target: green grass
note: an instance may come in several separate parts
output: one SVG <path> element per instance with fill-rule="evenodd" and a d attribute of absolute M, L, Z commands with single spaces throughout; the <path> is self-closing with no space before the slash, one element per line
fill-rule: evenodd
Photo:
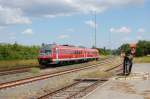
<path fill-rule="evenodd" d="M 5 69 L 18 68 L 28 66 L 38 66 L 38 62 L 37 59 L 32 59 L 28 60 L 6 60 L 0 61 L 0 69 Z"/>
<path fill-rule="evenodd" d="M 31 67 L 30 72 L 34 74 L 39 73 L 40 69 L 38 68 L 32 68 Z"/>
<path fill-rule="evenodd" d="M 109 55 L 100 55 L 100 58 L 105 58 L 109 57 Z"/>
<path fill-rule="evenodd" d="M 91 72 L 90 72 L 79 75 L 79 78 L 106 78 L 111 76 L 111 73 L 104 72 L 99 70 Z"/>
<path fill-rule="evenodd" d="M 146 56 L 142 57 L 135 57 L 134 60 L 135 63 L 150 63 L 150 56 Z"/>

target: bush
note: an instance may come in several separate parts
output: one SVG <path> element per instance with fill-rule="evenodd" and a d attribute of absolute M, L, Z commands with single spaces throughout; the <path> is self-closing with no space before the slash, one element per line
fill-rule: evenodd
<path fill-rule="evenodd" d="M 32 59 L 37 58 L 39 47 L 40 46 L 26 46 L 20 45 L 16 43 L 14 44 L 0 44 L 0 60 L 8 60 L 23 59 Z"/>

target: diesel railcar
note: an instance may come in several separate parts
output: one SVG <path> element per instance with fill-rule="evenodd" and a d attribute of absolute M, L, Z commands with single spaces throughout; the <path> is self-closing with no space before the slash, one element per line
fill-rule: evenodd
<path fill-rule="evenodd" d="M 38 58 L 39 64 L 44 65 L 53 64 L 57 64 L 61 63 L 59 64 L 66 62 L 75 62 L 82 61 L 95 60 L 93 59 L 98 60 L 99 58 L 99 53 L 97 49 L 84 48 L 72 46 L 64 45 L 63 45 L 48 44 L 44 45 L 43 45 L 39 51 L 39 55 Z"/>

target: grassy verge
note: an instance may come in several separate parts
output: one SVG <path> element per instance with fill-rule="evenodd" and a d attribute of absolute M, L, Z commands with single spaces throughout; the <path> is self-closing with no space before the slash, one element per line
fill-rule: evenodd
<path fill-rule="evenodd" d="M 135 57 L 134 60 L 135 63 L 150 63 L 150 56 L 146 56 L 142 57 Z"/>
<path fill-rule="evenodd" d="M 104 72 L 104 71 L 97 70 L 92 72 L 86 73 L 85 73 L 79 76 L 79 78 L 107 78 L 111 76 L 111 73 Z"/>
<path fill-rule="evenodd" d="M 39 73 L 40 69 L 38 68 L 31 68 L 30 71 L 31 73 L 35 74 Z"/>
<path fill-rule="evenodd" d="M 110 56 L 108 55 L 100 55 L 100 58 L 108 58 Z"/>
<path fill-rule="evenodd" d="M 113 74 L 114 76 L 114 72 L 106 72 L 102 70 L 106 70 L 115 66 L 119 64 L 120 62 L 121 64 L 121 62 L 120 58 L 115 58 L 115 60 L 114 58 L 115 62 L 107 64 L 108 65 L 103 65 L 103 68 L 97 68 L 97 70 L 93 71 L 80 74 L 78 78 L 80 79 L 81 78 L 108 78 L 112 76 Z"/>
<path fill-rule="evenodd" d="M 5 69 L 18 68 L 28 66 L 37 66 L 38 64 L 38 63 L 37 59 L 31 59 L 29 60 L 8 60 L 0 61 L 0 69 Z"/>

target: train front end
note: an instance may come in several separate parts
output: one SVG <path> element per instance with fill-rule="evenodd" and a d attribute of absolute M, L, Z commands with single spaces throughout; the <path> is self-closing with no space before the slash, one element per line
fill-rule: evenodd
<path fill-rule="evenodd" d="M 42 45 L 41 49 L 39 51 L 38 61 L 40 65 L 47 65 L 51 63 L 52 61 L 52 45 Z"/>

